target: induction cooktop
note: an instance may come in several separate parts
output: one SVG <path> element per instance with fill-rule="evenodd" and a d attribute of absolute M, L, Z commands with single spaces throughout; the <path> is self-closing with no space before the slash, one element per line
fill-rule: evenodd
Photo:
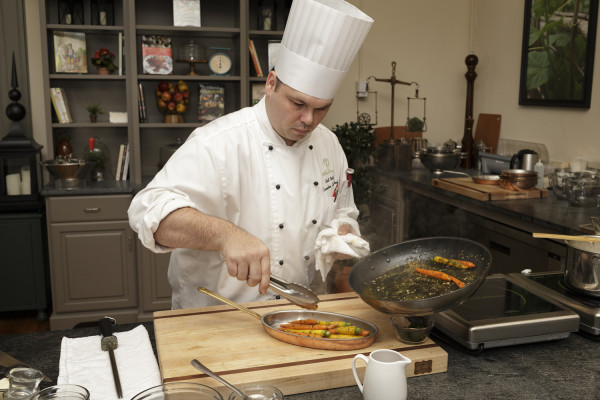
<path fill-rule="evenodd" d="M 450 338 L 471 350 L 481 351 L 490 348 L 567 338 L 571 333 L 578 331 L 580 319 L 578 314 L 559 302 L 549 297 L 543 296 L 526 289 L 524 284 L 511 275 L 495 274 L 487 277 L 482 285 L 473 296 L 463 303 L 449 310 L 434 314 L 435 327 Z"/>
<path fill-rule="evenodd" d="M 563 272 L 552 272 L 530 273 L 524 271 L 523 273 L 513 273 L 508 275 L 514 278 L 527 289 L 541 296 L 549 297 L 559 302 L 575 312 L 580 316 L 580 329 L 588 334 L 600 336 L 600 298 L 585 295 L 572 290 L 565 284 Z"/>

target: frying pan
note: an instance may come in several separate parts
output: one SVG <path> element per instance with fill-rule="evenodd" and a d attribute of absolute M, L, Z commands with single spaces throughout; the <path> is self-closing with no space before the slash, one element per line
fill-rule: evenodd
<path fill-rule="evenodd" d="M 346 315 L 328 312 L 305 310 L 286 310 L 270 312 L 262 316 L 258 313 L 228 299 L 203 287 L 197 287 L 199 291 L 242 311 L 260 320 L 266 332 L 271 336 L 280 341 L 304 347 L 329 350 L 351 350 L 364 348 L 369 346 L 373 343 L 378 332 L 378 328 L 374 325 L 361 319 Z M 314 319 L 328 321 L 344 321 L 351 322 L 353 325 L 370 331 L 370 335 L 355 339 L 335 339 L 307 337 L 282 331 L 278 329 L 280 325 L 299 319 Z"/>
<path fill-rule="evenodd" d="M 432 237 L 407 241 L 384 248 L 365 257 L 355 264 L 350 273 L 348 279 L 349 284 L 353 291 L 357 293 L 365 303 L 378 310 L 385 313 L 410 316 L 427 315 L 448 309 L 461 303 L 470 297 L 484 281 L 491 267 L 492 257 L 490 251 L 482 245 L 469 239 L 453 237 Z M 477 275 L 474 281 L 450 293 L 428 298 L 416 300 L 394 300 L 384 297 L 375 297 L 369 291 L 369 282 L 387 271 L 402 266 L 414 261 L 428 261 L 435 256 L 439 256 L 450 259 L 458 259 L 472 262 L 477 266 L 471 270 Z"/>

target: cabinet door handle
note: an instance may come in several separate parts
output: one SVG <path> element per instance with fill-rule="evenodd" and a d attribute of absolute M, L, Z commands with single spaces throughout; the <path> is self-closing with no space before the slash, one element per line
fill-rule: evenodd
<path fill-rule="evenodd" d="M 98 207 L 87 207 L 89 208 L 84 208 L 84 212 L 89 213 L 95 213 L 100 212 L 101 209 Z"/>

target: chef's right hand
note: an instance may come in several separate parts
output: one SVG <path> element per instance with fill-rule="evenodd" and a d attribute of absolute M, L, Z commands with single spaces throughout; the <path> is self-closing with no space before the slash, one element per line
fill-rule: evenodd
<path fill-rule="evenodd" d="M 270 269 L 270 256 L 268 248 L 260 239 L 237 227 L 235 227 L 227 236 L 222 245 L 220 250 L 221 254 L 225 257 L 225 261 L 229 275 L 247 283 L 251 287 L 259 286 L 259 292 L 264 295 L 269 287 Z"/>

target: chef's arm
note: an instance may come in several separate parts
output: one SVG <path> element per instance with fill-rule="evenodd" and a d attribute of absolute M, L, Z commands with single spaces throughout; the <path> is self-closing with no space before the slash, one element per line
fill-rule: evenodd
<path fill-rule="evenodd" d="M 161 245 L 171 248 L 184 248 L 200 250 L 215 250 L 220 252 L 225 258 L 229 275 L 243 281 L 252 287 L 259 285 L 260 294 L 265 294 L 269 286 L 270 268 L 270 257 L 268 248 L 261 240 L 228 221 L 205 214 L 197 210 L 187 207 L 176 210 L 167 215 L 160 223 L 154 234 L 155 241 Z"/>

